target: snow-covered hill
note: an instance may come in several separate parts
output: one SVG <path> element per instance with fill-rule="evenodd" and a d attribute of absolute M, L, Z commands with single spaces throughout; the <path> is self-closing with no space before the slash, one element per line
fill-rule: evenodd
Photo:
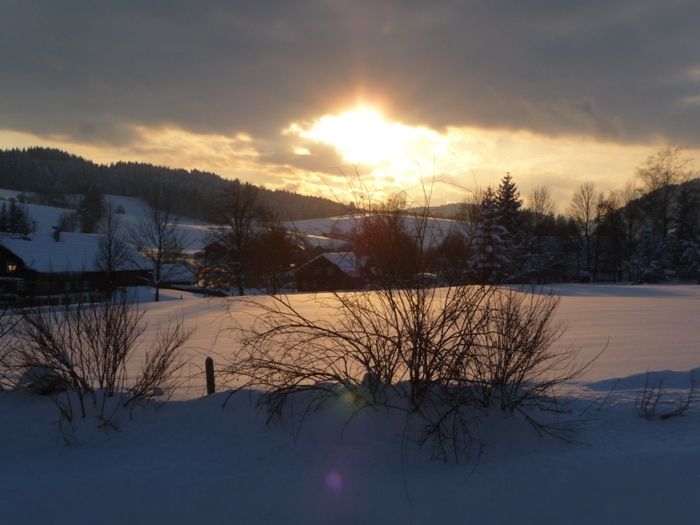
<path fill-rule="evenodd" d="M 357 226 L 359 217 L 351 215 L 285 222 L 285 227 L 291 232 L 304 238 L 307 243 L 331 251 L 342 249 L 353 231 Z M 180 216 L 178 228 L 185 241 L 186 251 L 191 253 L 199 251 L 204 248 L 214 226 L 208 223 Z M 119 217 L 125 230 L 133 229 L 144 216 L 146 205 L 141 199 L 126 196 L 106 195 L 105 200 L 121 211 Z M 74 209 L 53 207 L 35 204 L 23 204 L 30 216 L 30 220 L 36 224 L 37 233 L 51 233 L 53 227 L 59 223 L 61 215 L 74 212 Z M 432 218 L 428 222 L 425 239 L 426 247 L 437 245 L 451 230 L 461 228 L 458 222 L 452 220 Z M 18 196 L 19 192 L 14 190 L 0 189 L 0 204 Z M 409 231 L 417 225 L 417 219 L 406 217 L 406 224 Z"/>
<path fill-rule="evenodd" d="M 105 195 L 105 201 L 113 205 L 114 209 L 120 209 L 119 218 L 126 233 L 133 228 L 143 219 L 146 208 L 145 202 L 138 198 L 112 195 Z M 54 226 L 58 224 L 62 215 L 74 212 L 74 209 L 47 206 L 37 204 L 27 203 L 22 205 L 28 212 L 30 221 L 34 223 L 38 234 L 50 234 Z M 184 217 L 179 217 L 178 228 L 184 240 L 186 250 L 199 251 L 204 247 L 211 228 L 210 224 Z M 13 190 L 0 189 L 0 204 L 8 202 L 10 198 L 16 198 L 21 192 Z"/>
<path fill-rule="evenodd" d="M 353 215 L 344 215 L 342 216 L 294 221 L 286 223 L 288 229 L 303 234 L 312 245 L 323 247 L 330 250 L 342 247 L 358 227 L 361 217 Z M 459 222 L 448 219 L 428 218 L 424 241 L 425 247 L 435 246 L 441 242 L 447 234 L 454 230 L 458 230 L 462 227 Z M 405 222 L 407 232 L 416 231 L 418 227 L 422 225 L 422 220 L 407 215 Z"/>

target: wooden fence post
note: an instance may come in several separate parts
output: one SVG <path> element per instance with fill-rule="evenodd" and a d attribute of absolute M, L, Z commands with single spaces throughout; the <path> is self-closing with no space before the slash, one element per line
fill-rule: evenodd
<path fill-rule="evenodd" d="M 215 393 L 214 363 L 212 357 L 207 357 L 205 361 L 206 384 L 207 396 Z"/>

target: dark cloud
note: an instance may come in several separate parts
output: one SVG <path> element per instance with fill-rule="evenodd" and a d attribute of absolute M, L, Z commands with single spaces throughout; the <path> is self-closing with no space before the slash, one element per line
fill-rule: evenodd
<path fill-rule="evenodd" d="M 178 0 L 101 2 L 4 0 L 0 8 L 0 128 L 69 136 L 75 140 L 127 144 L 136 138 L 129 132 L 131 125 L 175 125 L 193 132 L 231 134 L 244 131 L 262 139 L 277 140 L 281 129 L 293 121 L 306 120 L 363 96 L 383 101 L 393 116 L 407 123 L 422 123 L 436 128 L 458 125 L 527 129 L 548 134 L 579 133 L 622 142 L 640 140 L 659 135 L 690 146 L 700 145 L 700 105 L 682 102 L 700 96 L 700 40 L 697 36 L 700 3 L 693 1 L 589 0 L 576 3 L 553 0 L 519 1 L 358 1 L 324 0 L 227 2 Z"/>

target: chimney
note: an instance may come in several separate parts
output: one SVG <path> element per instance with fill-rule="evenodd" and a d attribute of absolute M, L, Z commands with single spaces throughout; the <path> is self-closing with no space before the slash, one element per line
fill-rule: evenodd
<path fill-rule="evenodd" d="M 58 242 L 60 241 L 60 237 L 61 231 L 59 227 L 58 226 L 54 226 L 53 229 L 53 237 L 56 242 Z"/>

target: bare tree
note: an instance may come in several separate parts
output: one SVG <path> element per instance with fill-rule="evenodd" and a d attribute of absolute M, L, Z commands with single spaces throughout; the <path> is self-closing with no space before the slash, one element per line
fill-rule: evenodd
<path fill-rule="evenodd" d="M 545 217 L 554 214 L 556 210 L 556 204 L 548 187 L 544 185 L 538 185 L 533 190 L 528 200 L 529 200 L 528 206 L 529 210 L 539 216 Z"/>
<path fill-rule="evenodd" d="M 649 194 L 649 211 L 652 216 L 658 231 L 664 240 L 668 236 L 672 210 L 672 204 L 676 186 L 690 178 L 692 174 L 690 159 L 684 156 L 684 149 L 678 146 L 668 145 L 655 154 L 647 158 L 644 164 L 637 169 L 637 174 Z"/>
<path fill-rule="evenodd" d="M 379 203 L 368 203 L 366 213 L 356 216 L 352 235 L 355 253 L 372 261 L 372 272 L 371 279 L 376 286 L 394 285 L 398 282 L 409 282 L 418 271 L 421 263 L 418 259 L 422 254 L 417 241 L 425 235 L 425 222 L 420 216 L 410 215 L 407 211 L 406 197 L 404 193 L 396 193 L 388 197 L 386 201 Z"/>
<path fill-rule="evenodd" d="M 585 257 L 585 270 L 590 273 L 593 268 L 593 260 L 594 238 L 598 205 L 599 199 L 593 182 L 585 182 L 578 187 L 573 196 L 570 206 L 570 214 L 577 226 L 583 245 Z"/>
<path fill-rule="evenodd" d="M 214 240 L 222 246 L 224 258 L 223 263 L 230 273 L 234 274 L 239 295 L 245 295 L 245 278 L 251 249 L 261 231 L 263 214 L 258 201 L 258 188 L 248 183 L 242 184 L 236 180 L 226 193 L 222 202 L 220 215 L 223 223 L 214 234 Z"/>
<path fill-rule="evenodd" d="M 278 217 L 270 216 L 266 225 L 257 236 L 250 250 L 250 260 L 254 267 L 250 272 L 258 285 L 269 293 L 274 294 L 278 293 L 283 285 L 285 278 L 290 278 L 289 271 L 292 263 L 300 263 L 303 252 L 300 245 L 303 241 L 289 232 Z"/>
<path fill-rule="evenodd" d="M 179 219 L 165 207 L 163 208 L 150 205 L 144 210 L 144 216 L 130 233 L 135 246 L 150 262 L 152 273 L 152 283 L 155 289 L 155 302 L 159 301 L 161 284 L 163 279 L 167 278 L 167 265 L 177 262 L 181 257 L 184 244 L 184 239 L 178 228 Z"/>
<path fill-rule="evenodd" d="M 463 229 L 470 251 L 472 247 L 473 241 L 479 233 L 481 220 L 481 205 L 484 200 L 485 189 L 481 188 L 477 188 L 477 190 L 471 193 L 462 203 L 456 217 Z"/>
<path fill-rule="evenodd" d="M 108 280 L 110 293 L 115 289 L 115 271 L 121 269 L 130 260 L 131 252 L 129 245 L 123 235 L 123 231 L 121 221 L 112 204 L 110 202 L 105 209 L 105 213 L 97 229 L 105 236 L 100 241 L 96 258 L 96 264 L 97 268 L 106 273 Z"/>
<path fill-rule="evenodd" d="M 641 212 L 638 200 L 641 195 L 641 190 L 638 188 L 634 179 L 629 179 L 617 194 L 617 199 L 619 203 L 619 212 L 622 222 L 624 231 L 623 252 L 623 259 L 627 261 L 626 266 L 627 279 L 631 278 L 629 265 L 629 261 L 635 250 L 635 243 L 641 224 Z"/>

